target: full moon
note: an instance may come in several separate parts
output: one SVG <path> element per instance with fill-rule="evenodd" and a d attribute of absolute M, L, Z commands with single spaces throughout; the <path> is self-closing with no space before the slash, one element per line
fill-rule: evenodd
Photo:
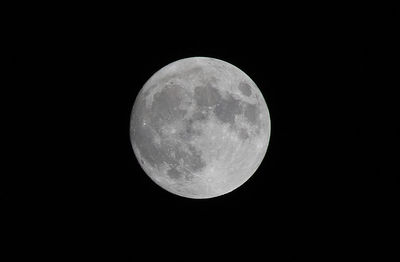
<path fill-rule="evenodd" d="M 146 174 L 158 185 L 169 192 L 183 197 L 199 199 L 216 197 L 231 192 L 247 181 L 255 172 L 260 165 L 266 153 L 269 141 L 271 126 L 269 112 L 264 97 L 254 82 L 243 71 L 231 64 L 221 60 L 207 57 L 191 57 L 172 62 L 159 70 L 146 82 L 137 96 L 132 110 L 130 124 L 130 137 L 135 156 Z"/>

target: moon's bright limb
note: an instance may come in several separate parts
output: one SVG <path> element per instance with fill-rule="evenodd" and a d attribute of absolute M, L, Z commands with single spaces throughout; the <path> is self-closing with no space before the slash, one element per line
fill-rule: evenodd
<path fill-rule="evenodd" d="M 270 116 L 264 97 L 254 82 L 241 69 L 221 60 L 204 57 L 193 57 L 176 61 L 162 68 L 147 81 L 136 98 L 132 112 L 130 128 L 131 141 L 135 155 L 141 166 L 150 178 L 161 187 L 175 194 L 190 198 L 211 198 L 231 192 L 249 179 L 259 166 L 266 153 L 270 135 Z"/>

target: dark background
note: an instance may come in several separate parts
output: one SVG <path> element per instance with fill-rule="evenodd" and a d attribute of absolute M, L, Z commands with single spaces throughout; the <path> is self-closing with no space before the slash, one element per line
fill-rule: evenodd
<path fill-rule="evenodd" d="M 182 9 L 169 6 L 154 8 L 145 6 L 56 8 L 22 21 L 15 19 L 10 39 L 12 53 L 10 96 L 13 102 L 6 117 L 11 122 L 9 132 L 18 135 L 8 155 L 17 159 L 2 183 L 2 209 L 7 220 L 4 228 L 12 230 L 8 242 L 11 247 L 23 243 L 35 248 L 17 248 L 13 255 L 107 257 L 136 261 L 144 254 L 148 260 L 154 256 L 170 259 L 213 258 L 218 255 L 225 259 L 242 257 L 248 260 L 272 257 L 289 260 L 312 256 L 326 258 L 345 255 L 354 258 L 382 255 L 380 245 L 387 254 L 395 246 L 389 237 L 394 237 L 398 191 L 398 179 L 391 164 L 395 161 L 395 116 L 394 75 L 398 73 L 395 23 L 397 16 L 395 8 L 294 6 L 279 8 L 264 6 L 235 6 L 206 8 L 205 4 Z M 251 77 L 263 93 L 270 111 L 272 128 L 269 147 L 263 162 L 251 179 L 235 191 L 214 199 L 194 200 L 173 195 L 154 184 L 141 169 L 133 153 L 129 137 L 130 114 L 137 93 L 150 76 L 166 64 L 190 56 L 207 56 L 224 60 L 240 68 Z"/>

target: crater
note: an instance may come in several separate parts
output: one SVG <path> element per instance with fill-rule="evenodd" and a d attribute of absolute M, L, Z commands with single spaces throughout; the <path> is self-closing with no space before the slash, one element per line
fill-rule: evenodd
<path fill-rule="evenodd" d="M 251 87 L 247 83 L 242 81 L 239 85 L 238 88 L 241 92 L 244 95 L 248 97 L 250 96 L 252 92 L 251 91 Z"/>

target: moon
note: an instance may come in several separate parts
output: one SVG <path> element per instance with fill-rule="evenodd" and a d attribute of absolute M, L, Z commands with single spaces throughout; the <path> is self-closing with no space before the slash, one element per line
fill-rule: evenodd
<path fill-rule="evenodd" d="M 173 62 L 160 69 L 145 83 L 137 96 L 132 109 L 130 124 L 130 137 L 134 153 L 140 165 L 145 172 L 157 185 L 174 194 L 184 197 L 197 199 L 212 198 L 231 192 L 247 181 L 256 171 L 265 156 L 269 142 L 271 125 L 268 107 L 260 90 L 247 74 L 230 63 L 218 59 L 206 57 L 190 57 Z"/>

